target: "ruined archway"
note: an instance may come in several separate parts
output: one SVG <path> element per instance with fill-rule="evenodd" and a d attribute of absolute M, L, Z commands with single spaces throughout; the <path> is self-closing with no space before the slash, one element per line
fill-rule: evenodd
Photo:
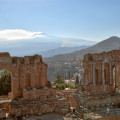
<path fill-rule="evenodd" d="M 8 83 L 4 83 L 7 84 L 3 86 L 2 90 L 4 91 L 6 89 L 6 92 L 3 92 L 3 94 L 0 95 L 8 95 L 8 98 L 10 98 L 11 99 L 12 96 L 12 92 L 13 92 L 13 82 L 12 82 L 13 81 L 13 71 L 12 71 L 12 68 L 10 64 L 7 65 L 7 64 L 2 64 L 0 63 L 0 71 L 2 71 L 2 72 L 9 72 L 10 75 L 10 81 L 8 82 Z M 7 90 L 7 88 L 4 87 L 8 87 L 9 82 L 10 82 L 10 86 L 9 87 L 10 87 L 10 90 Z M 3 79 L 4 80 L 4 82 L 7 82 L 7 79 Z M 6 86 L 7 85 L 7 86 Z"/>
<path fill-rule="evenodd" d="M 50 86 L 49 81 L 47 79 L 47 64 L 46 64 L 42 61 L 42 57 L 38 55 L 31 56 L 19 57 L 11 57 L 9 53 L 0 53 L 0 70 L 1 70 L 5 69 L 11 71 L 11 91 L 8 95 L 8 96 L 10 99 L 14 99 L 18 97 L 22 97 L 26 99 L 31 98 L 31 99 L 35 97 L 35 98 L 39 98 L 40 97 L 41 89 L 36 89 L 40 87 L 44 89 L 44 87 L 49 86 Z M 33 90 L 34 87 L 34 91 L 30 91 L 29 91 L 28 87 L 32 87 L 31 88 L 30 90 Z M 40 77 L 35 77 L 37 76 L 42 76 Z M 36 96 L 33 95 L 36 94 Z"/>
<path fill-rule="evenodd" d="M 0 70 L 0 96 L 7 95 L 10 91 L 11 93 L 11 72 L 7 70 Z"/>

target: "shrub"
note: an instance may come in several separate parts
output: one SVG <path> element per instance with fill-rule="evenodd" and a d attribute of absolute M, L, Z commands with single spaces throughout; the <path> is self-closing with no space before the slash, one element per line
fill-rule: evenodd
<path fill-rule="evenodd" d="M 64 90 L 65 88 L 65 84 L 64 83 L 62 84 L 58 84 L 57 82 L 56 87 L 56 89 L 59 90 Z"/>

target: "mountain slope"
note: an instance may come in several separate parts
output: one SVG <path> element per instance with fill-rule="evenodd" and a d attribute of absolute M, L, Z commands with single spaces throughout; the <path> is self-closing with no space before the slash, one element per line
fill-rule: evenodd
<path fill-rule="evenodd" d="M 104 51 L 108 51 L 116 49 L 118 49 L 120 45 L 120 38 L 115 36 L 114 36 L 112 37 L 111 37 L 107 39 L 102 41 L 97 44 L 85 49 L 82 49 L 82 50 L 71 53 L 58 55 L 54 56 L 55 57 L 45 58 L 44 60 L 48 65 L 48 78 L 50 81 L 54 80 L 57 73 L 63 74 L 62 75 L 64 79 L 68 79 L 69 77 L 67 76 L 69 72 L 70 76 L 76 71 L 76 66 L 80 65 L 80 62 L 84 55 L 88 53 L 99 53 Z"/>
<path fill-rule="evenodd" d="M 88 46 L 80 46 L 76 47 L 61 47 L 54 49 L 46 51 L 43 51 L 36 54 L 39 54 L 43 56 L 41 57 L 50 57 L 60 54 L 70 53 L 76 51 L 86 48 L 90 47 Z"/>
<path fill-rule="evenodd" d="M 115 36 L 111 37 L 96 44 L 88 48 L 80 50 L 81 51 L 78 51 L 66 54 L 57 55 L 53 57 L 47 58 L 44 59 L 44 61 L 48 63 L 51 62 L 59 62 L 66 61 L 70 61 L 74 59 L 81 59 L 85 54 L 90 53 L 99 53 L 105 51 L 109 51 L 114 49 L 118 49 L 120 45 L 120 38 Z"/>

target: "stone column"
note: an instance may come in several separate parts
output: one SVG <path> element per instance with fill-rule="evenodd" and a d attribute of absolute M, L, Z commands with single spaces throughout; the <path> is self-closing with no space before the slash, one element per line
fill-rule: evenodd
<path fill-rule="evenodd" d="M 110 84 L 112 84 L 112 76 L 111 65 L 111 61 L 109 64 L 109 74 Z"/>
<path fill-rule="evenodd" d="M 117 64 L 115 64 L 115 88 L 119 87 L 118 86 L 118 77 L 117 68 Z"/>
<path fill-rule="evenodd" d="M 92 64 L 93 77 L 93 84 L 95 87 L 96 83 L 95 72 L 95 63 Z"/>
<path fill-rule="evenodd" d="M 119 92 L 118 85 L 118 69 L 117 71 L 118 67 L 117 69 L 117 64 L 115 64 L 115 92 Z"/>
<path fill-rule="evenodd" d="M 102 61 L 102 85 L 105 85 L 104 72 L 104 61 Z"/>

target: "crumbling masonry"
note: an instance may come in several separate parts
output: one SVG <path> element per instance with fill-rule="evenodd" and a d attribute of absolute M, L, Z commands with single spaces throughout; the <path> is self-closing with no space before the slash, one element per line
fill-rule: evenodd
<path fill-rule="evenodd" d="M 90 92 L 97 92 L 95 93 L 102 92 L 118 92 L 120 89 L 120 50 L 112 50 L 114 51 L 105 52 L 98 54 L 99 53 L 92 54 L 88 54 L 84 56 L 84 67 L 85 67 L 83 79 L 81 82 L 81 87 L 82 85 L 83 90 Z"/>
<path fill-rule="evenodd" d="M 18 97 L 23 97 L 23 99 L 30 99 L 39 98 L 41 94 L 48 95 L 56 95 L 55 90 L 50 87 L 50 83 L 47 79 L 47 64 L 46 64 L 42 61 L 42 57 L 38 55 L 31 56 L 19 57 L 12 57 L 8 54 L 10 53 L 0 53 L 0 70 L 1 70 L 5 69 L 10 71 L 11 73 L 11 91 L 8 95 L 10 99 L 14 99 Z M 48 89 L 49 87 L 49 91 Z"/>

